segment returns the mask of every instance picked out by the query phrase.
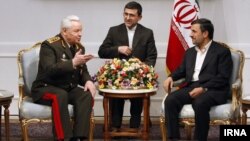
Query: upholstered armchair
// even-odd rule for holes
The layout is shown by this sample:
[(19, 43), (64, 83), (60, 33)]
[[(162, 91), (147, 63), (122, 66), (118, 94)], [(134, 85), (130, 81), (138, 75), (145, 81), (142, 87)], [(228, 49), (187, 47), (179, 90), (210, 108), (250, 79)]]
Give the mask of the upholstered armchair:
[[(31, 97), (31, 89), (32, 83), (35, 79), (37, 74), (38, 69), (39, 55), (40, 47), (41, 43), (36, 44), (30, 48), (20, 50), (18, 54), (18, 60), (17, 60), (19, 72), (19, 100), (18, 104), (19, 112), (19, 118), (21, 125), (23, 135), (23, 139), (24, 141), (28, 141), (29, 140), (28, 133), (28, 125), (31, 123), (38, 123), (51, 122), (51, 107), (34, 103)], [(92, 111), (90, 122), (90, 129), (89, 140), (93, 140), (94, 117), (93, 112)], [(69, 107), (70, 114), (72, 118), (73, 115), (73, 106), (69, 104), (68, 109)]]
[[(231, 52), (233, 63), (233, 69), (231, 78), (230, 83), (231, 81), (231, 94), (228, 99), (227, 103), (220, 105), (212, 107), (210, 113), (210, 125), (219, 125), (240, 124), (240, 101), (239, 101), (242, 94), (242, 75), (245, 58), (243, 52), (239, 50), (234, 49), (230, 47), (224, 43), (221, 43), (224, 47), (229, 48)], [(194, 125), (194, 112), (192, 108), (191, 104), (185, 104), (180, 113), (179, 120), (180, 118), (180, 123), (183, 124), (187, 134), (187, 139), (191, 139), (192, 133), (192, 128)], [(167, 137), (167, 131), (166, 127), (165, 118), (166, 118), (164, 112), (164, 101), (167, 96), (167, 94), (163, 100), (163, 101), (161, 109), (160, 124), (162, 136), (162, 141), (166, 141)], [(175, 82), (174, 81), (174, 86), (177, 87), (184, 82), (184, 79), (181, 79)]]

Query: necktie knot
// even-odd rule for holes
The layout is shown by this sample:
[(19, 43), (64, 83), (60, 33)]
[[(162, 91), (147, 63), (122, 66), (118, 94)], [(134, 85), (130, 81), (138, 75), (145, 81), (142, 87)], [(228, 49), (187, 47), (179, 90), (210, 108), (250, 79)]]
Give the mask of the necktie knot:
[(70, 50), (73, 56), (75, 55), (76, 51), (75, 47), (74, 46), (70, 46)]

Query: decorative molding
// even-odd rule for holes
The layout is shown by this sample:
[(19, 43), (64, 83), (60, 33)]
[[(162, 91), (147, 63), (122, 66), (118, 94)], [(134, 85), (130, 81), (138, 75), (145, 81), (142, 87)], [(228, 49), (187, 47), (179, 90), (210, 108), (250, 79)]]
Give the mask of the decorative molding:
[[(17, 56), (17, 54), (11, 53), (0, 53), (0, 58), (16, 58)], [(166, 54), (158, 54), (157, 58), (164, 59), (166, 58)], [(250, 54), (245, 54), (245, 58), (246, 60), (250, 59)], [(98, 56), (98, 54), (93, 54), (94, 56)], [(94, 58), (98, 58), (100, 57), (96, 57)]]
[[(151, 96), (150, 101), (157, 102), (161, 102), (162, 101), (162, 97), (154, 97), (156, 96), (152, 97)], [(96, 102), (97, 101), (102, 101), (103, 99), (103, 97), (99, 95), (94, 98)], [(18, 95), (14, 95), (13, 100), (14, 101), (18, 101), (19, 97)]]
[[(17, 57), (17, 53), (20, 49), (31, 46), (37, 42), (0, 42), (0, 58), (15, 58)], [(246, 59), (250, 59), (250, 43), (228, 43), (228, 45), (235, 48), (240, 49), (245, 53), (245, 57)], [(158, 51), (158, 58), (166, 58), (166, 51), (167, 43), (165, 42), (156, 42), (156, 44)], [(99, 42), (88, 42), (83, 44), (87, 47), (89, 47), (86, 49), (91, 51), (94, 56), (98, 56), (98, 54), (92, 52), (97, 52), (96, 50), (92, 50), (94, 49), (102, 43)], [(160, 53), (163, 51), (164, 49), (164, 53)], [(100, 57), (95, 57), (98, 58)]]

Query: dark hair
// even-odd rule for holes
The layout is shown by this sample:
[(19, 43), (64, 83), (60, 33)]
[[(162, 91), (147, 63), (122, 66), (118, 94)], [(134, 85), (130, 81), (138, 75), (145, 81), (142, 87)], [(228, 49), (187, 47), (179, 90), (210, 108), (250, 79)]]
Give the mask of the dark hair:
[(136, 9), (139, 16), (143, 15), (142, 14), (142, 6), (138, 3), (134, 1), (130, 1), (132, 2), (127, 3), (124, 8), (125, 11), (126, 7), (128, 9)]
[(211, 21), (207, 19), (203, 18), (199, 18), (201, 19), (194, 20), (191, 24), (191, 25), (196, 24), (200, 24), (200, 28), (202, 32), (208, 31), (208, 34), (210, 35), (208, 35), (210, 39), (213, 39), (214, 29), (214, 27)]

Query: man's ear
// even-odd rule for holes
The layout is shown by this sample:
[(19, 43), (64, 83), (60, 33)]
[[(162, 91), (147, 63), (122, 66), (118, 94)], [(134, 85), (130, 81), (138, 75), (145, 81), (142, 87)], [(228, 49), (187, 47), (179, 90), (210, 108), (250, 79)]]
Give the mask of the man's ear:
[(207, 38), (209, 35), (208, 31), (205, 31), (202, 33), (205, 38)]
[(139, 19), (139, 22), (142, 18), (142, 14)]
[(66, 30), (66, 28), (63, 28), (64, 33)]
[(64, 35), (66, 34), (67, 29), (66, 28), (62, 28), (61, 30), (61, 34)]

